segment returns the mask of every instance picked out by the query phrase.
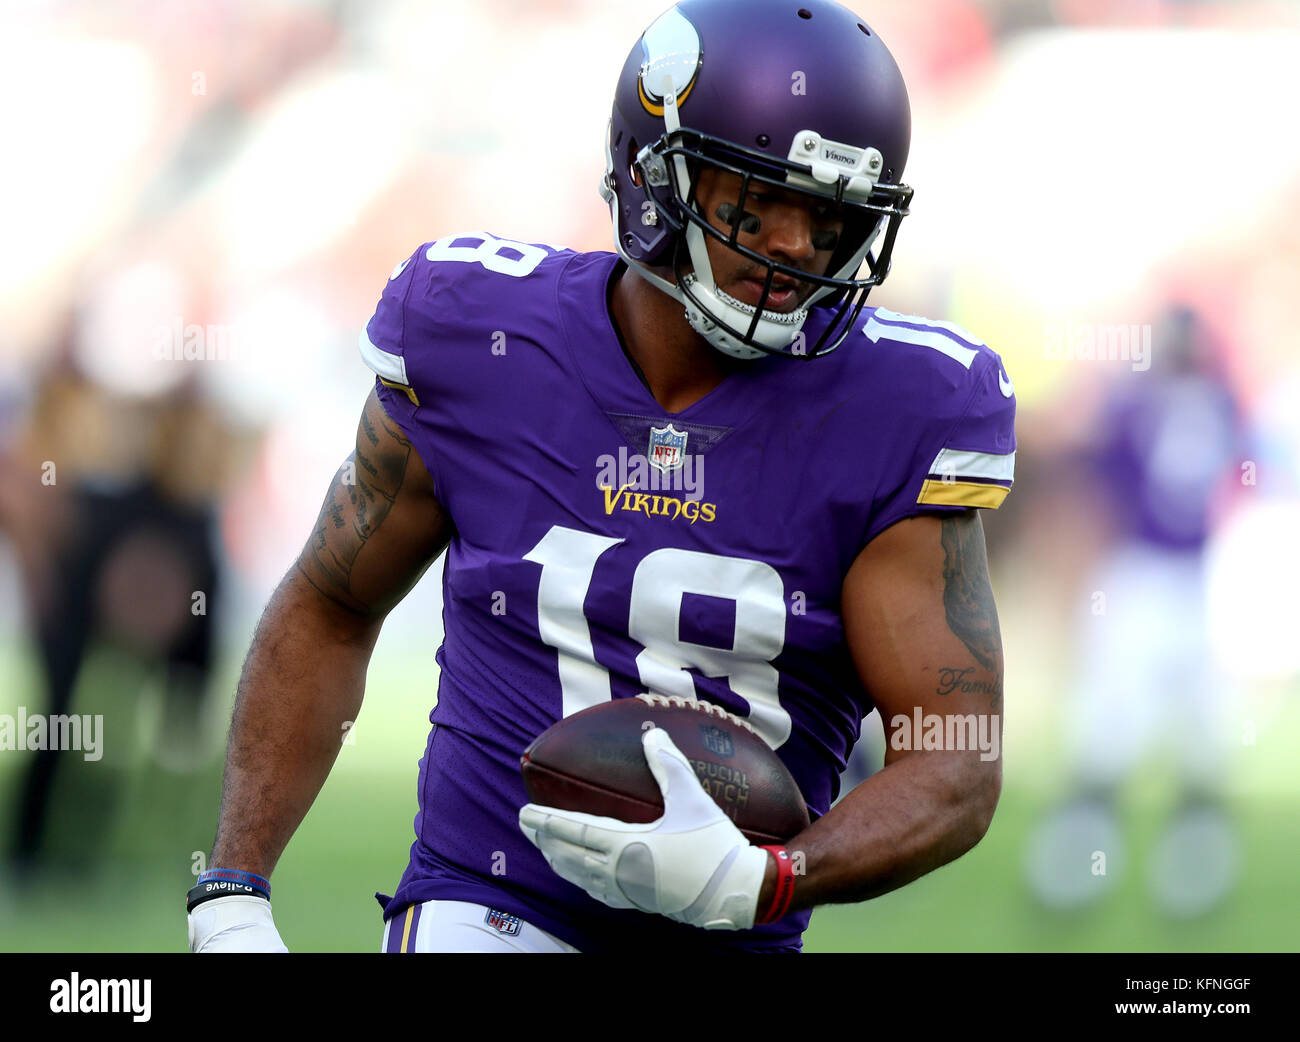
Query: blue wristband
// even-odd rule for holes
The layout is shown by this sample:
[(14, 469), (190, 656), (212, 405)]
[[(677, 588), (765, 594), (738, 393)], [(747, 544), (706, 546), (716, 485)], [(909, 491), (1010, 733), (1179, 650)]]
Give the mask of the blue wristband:
[(198, 883), (202, 884), (214, 881), (218, 881), (240, 885), (259, 892), (269, 900), (270, 890), (269, 881), (257, 874), (241, 870), (221, 869), (209, 869), (200, 873), (198, 877)]
[(210, 880), (196, 884), (187, 893), (187, 911), (192, 912), (199, 906), (207, 901), (229, 896), (247, 896), (269, 901), (269, 897), (266, 892), (245, 884), (221, 880)]

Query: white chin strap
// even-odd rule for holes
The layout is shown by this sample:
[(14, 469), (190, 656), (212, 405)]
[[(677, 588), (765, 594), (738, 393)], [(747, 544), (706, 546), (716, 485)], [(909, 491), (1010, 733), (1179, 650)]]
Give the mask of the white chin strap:
[[(683, 280), (699, 303), (691, 300), (682, 288), (650, 272), (642, 265), (635, 265), (653, 284), (685, 305), (687, 320), (694, 330), (718, 350), (738, 359), (758, 359), (768, 352), (745, 343), (722, 326), (748, 331), (758, 308), (739, 301), (719, 289), (714, 280), (703, 232), (695, 223), (689, 223), (685, 232), (687, 245), (694, 271)], [(808, 316), (807, 308), (787, 313), (765, 310), (757, 322), (751, 339), (770, 351), (783, 351), (794, 342)], [(681, 129), (676, 96), (670, 77), (665, 76), (663, 90), (665, 127), (669, 135)], [(685, 160), (680, 154), (673, 157), (679, 187), (689, 199), (691, 184)]]
[[(686, 305), (686, 316), (690, 325), (714, 347), (735, 358), (752, 359), (762, 357), (766, 352), (743, 342), (714, 321), (710, 314), (734, 329), (748, 330), (758, 309), (728, 295), (713, 284), (710, 270), (705, 266), (705, 278), (693, 273), (686, 275), (684, 281), (694, 295), (704, 304), (708, 314), (680, 291), (673, 294)], [(771, 351), (782, 351), (792, 344), (808, 316), (806, 308), (787, 313), (765, 311), (756, 325), (752, 340)], [(688, 245), (692, 233), (702, 238), (702, 233), (693, 224), (688, 231)]]

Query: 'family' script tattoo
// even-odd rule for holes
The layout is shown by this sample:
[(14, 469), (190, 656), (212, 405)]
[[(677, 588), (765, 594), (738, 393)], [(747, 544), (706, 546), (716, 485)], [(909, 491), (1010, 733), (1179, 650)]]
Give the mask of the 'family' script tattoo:
[(939, 667), (939, 682), (935, 693), (941, 697), (957, 692), (964, 694), (980, 694), (990, 696), (992, 706), (996, 707), (1000, 700), (1001, 694), (996, 683), (984, 680), (966, 679), (974, 671), (974, 667), (959, 668), (953, 667)]
[(941, 541), (945, 553), (944, 572), (944, 601), (947, 621), (952, 632), (963, 641), (977, 662), (987, 670), (996, 671), (999, 667), (1002, 655), (996, 610), (988, 574), (981, 527), (977, 514), (955, 518), (943, 518), (941, 526)]

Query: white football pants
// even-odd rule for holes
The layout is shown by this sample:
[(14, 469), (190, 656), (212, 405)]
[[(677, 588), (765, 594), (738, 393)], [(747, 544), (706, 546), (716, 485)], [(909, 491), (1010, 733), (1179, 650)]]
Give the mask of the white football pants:
[(431, 900), (410, 906), (385, 924), (380, 952), (453, 953), (577, 953), (578, 949), (525, 921), (482, 905), (459, 901)]

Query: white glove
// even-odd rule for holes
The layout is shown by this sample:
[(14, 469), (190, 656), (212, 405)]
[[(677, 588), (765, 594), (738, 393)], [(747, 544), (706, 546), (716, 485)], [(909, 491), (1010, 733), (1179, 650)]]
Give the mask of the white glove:
[(702, 788), (691, 765), (663, 729), (651, 728), (642, 735), (646, 759), (664, 797), (664, 815), (654, 823), (632, 824), (616, 819), (528, 804), (520, 810), (520, 827), (528, 839), (540, 849), (553, 871), (614, 908), (634, 908), (707, 929), (751, 929), (770, 854), (748, 840)]
[(273, 922), (270, 901), (260, 896), (231, 895), (205, 901), (188, 914), (188, 932), (190, 952), (201, 953), (260, 952), (288, 953), (288, 951)]

